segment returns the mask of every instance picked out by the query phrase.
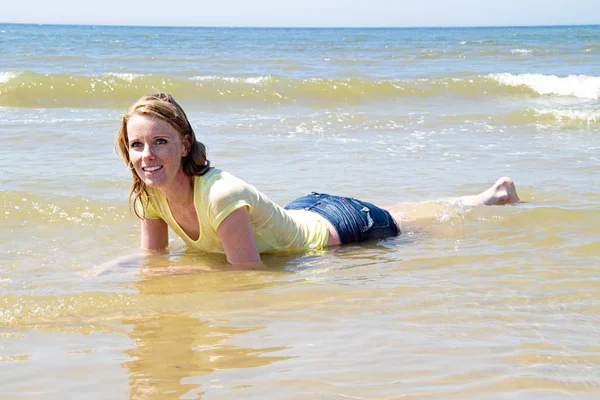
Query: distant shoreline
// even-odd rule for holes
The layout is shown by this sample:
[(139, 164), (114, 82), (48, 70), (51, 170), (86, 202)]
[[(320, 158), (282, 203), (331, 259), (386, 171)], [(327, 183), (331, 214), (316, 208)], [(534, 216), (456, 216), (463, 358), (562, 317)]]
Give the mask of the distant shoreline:
[(307, 30), (340, 30), (351, 29), (380, 30), (410, 30), (433, 29), (479, 29), (532, 28), (539, 28), (598, 27), (600, 24), (575, 24), (553, 25), (501, 25), (479, 26), (471, 26), (467, 25), (461, 26), (411, 26), (407, 27), (397, 26), (330, 26), (264, 26), (238, 26), (212, 25), (199, 26), (183, 25), (179, 26), (167, 25), (124, 25), (102, 24), (62, 24), (40, 23), (18, 22), (0, 22), (0, 25), (46, 26), (49, 27), (87, 27), (120, 28), (149, 28), (194, 29), (265, 29), (284, 30), (288, 29)]

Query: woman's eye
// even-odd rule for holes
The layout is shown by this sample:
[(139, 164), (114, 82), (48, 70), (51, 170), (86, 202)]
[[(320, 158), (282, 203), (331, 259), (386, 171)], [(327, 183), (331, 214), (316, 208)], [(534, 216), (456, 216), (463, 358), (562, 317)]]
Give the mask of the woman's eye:
[(164, 139), (158, 139), (154, 142), (157, 144), (165, 144), (168, 142)]
[(140, 142), (134, 142), (129, 145), (131, 146), (129, 147), (134, 148), (142, 146), (142, 143)]

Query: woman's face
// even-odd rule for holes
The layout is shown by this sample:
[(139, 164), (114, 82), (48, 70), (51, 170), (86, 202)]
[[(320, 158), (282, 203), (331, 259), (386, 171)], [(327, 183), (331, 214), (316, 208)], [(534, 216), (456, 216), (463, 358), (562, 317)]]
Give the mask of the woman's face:
[(167, 122), (159, 118), (143, 115), (135, 115), (127, 121), (128, 145), (128, 152), (130, 160), (138, 176), (147, 186), (157, 188), (165, 188), (172, 184), (178, 179), (186, 176), (181, 167), (182, 158), (188, 154), (190, 146), (190, 139), (189, 134), (182, 138), (181, 134)]

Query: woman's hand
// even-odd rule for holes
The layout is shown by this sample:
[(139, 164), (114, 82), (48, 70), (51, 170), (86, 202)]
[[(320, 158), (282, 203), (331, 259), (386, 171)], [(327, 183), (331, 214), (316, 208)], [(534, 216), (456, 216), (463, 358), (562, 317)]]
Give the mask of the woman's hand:
[(249, 213), (247, 207), (241, 207), (234, 211), (223, 220), (217, 229), (217, 234), (220, 239), (226, 255), (227, 261), (236, 267), (243, 268), (251, 268), (262, 267), (261, 261), (254, 236)]

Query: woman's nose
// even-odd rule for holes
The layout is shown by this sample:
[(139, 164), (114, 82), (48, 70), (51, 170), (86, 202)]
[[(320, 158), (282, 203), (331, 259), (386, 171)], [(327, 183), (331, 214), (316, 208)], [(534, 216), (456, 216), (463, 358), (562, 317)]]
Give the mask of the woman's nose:
[(152, 146), (145, 146), (143, 152), (143, 157), (148, 158), (152, 158), (154, 157), (154, 153), (152, 149)]

